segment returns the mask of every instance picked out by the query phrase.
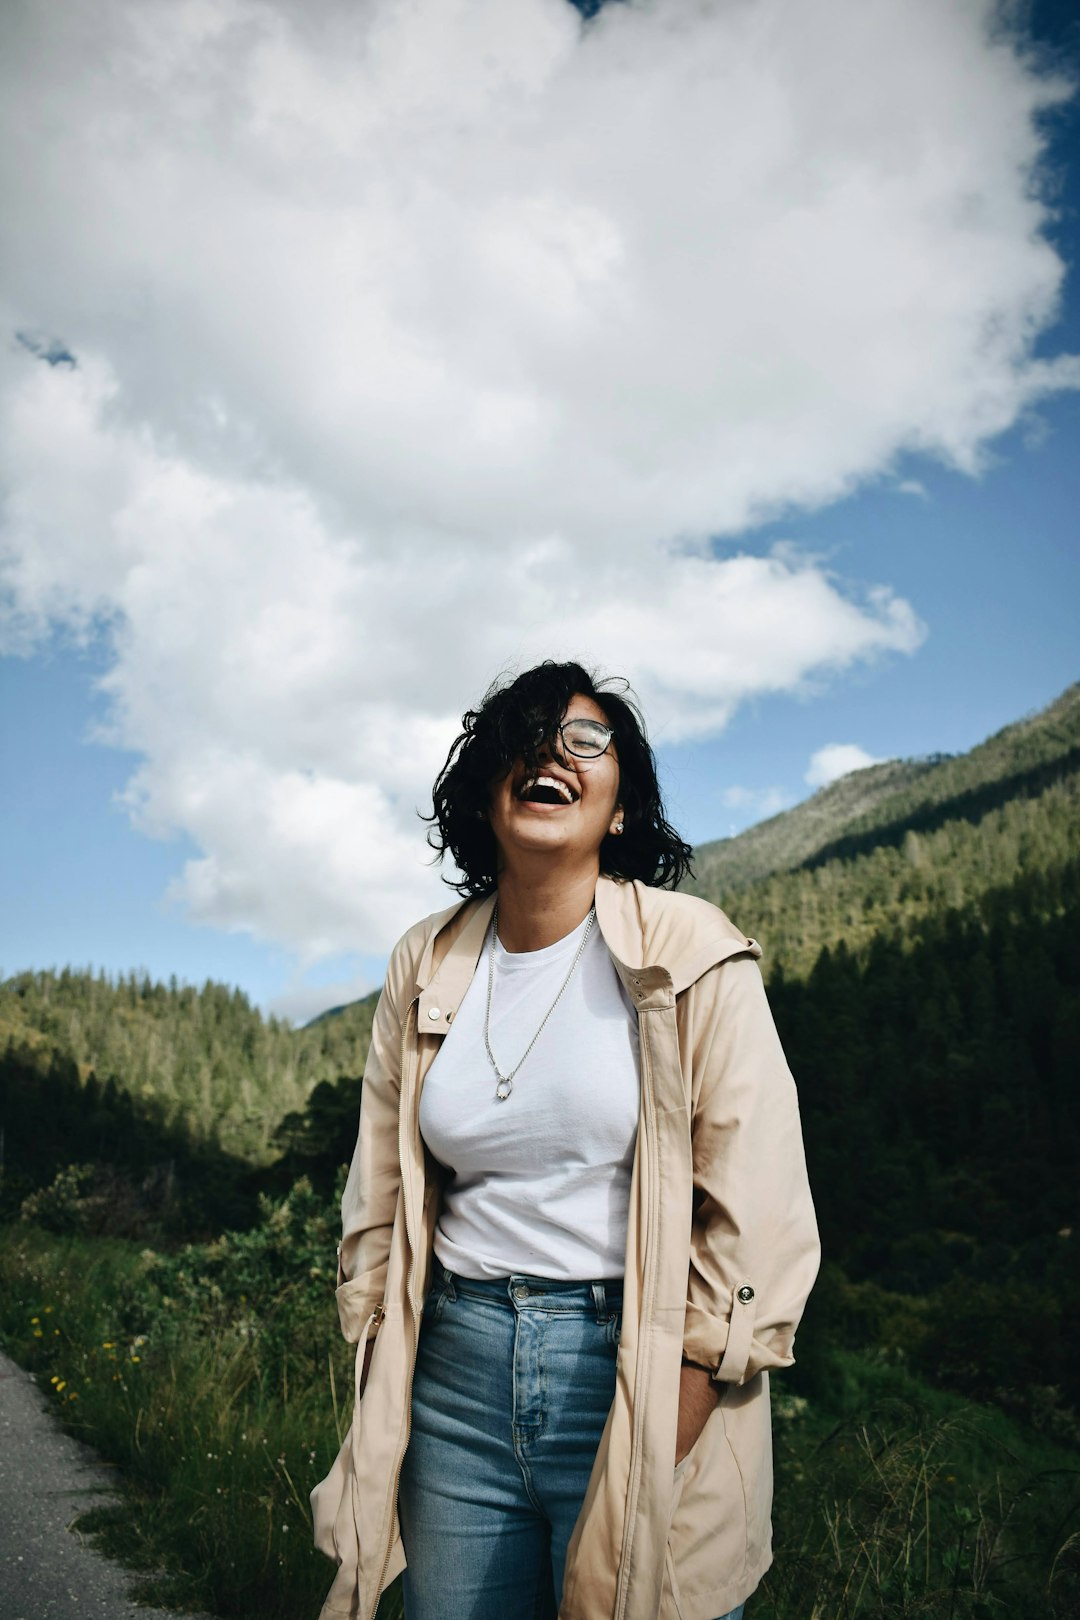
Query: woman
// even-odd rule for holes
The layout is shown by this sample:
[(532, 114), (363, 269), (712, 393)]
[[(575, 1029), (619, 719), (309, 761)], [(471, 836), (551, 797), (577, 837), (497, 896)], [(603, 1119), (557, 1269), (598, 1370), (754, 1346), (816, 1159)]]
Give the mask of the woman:
[(406, 1620), (600, 1620), (734, 1620), (770, 1562), (771, 1472), (768, 1369), (791, 1364), (793, 1333), (817, 1268), (818, 1248), (795, 1097), (755, 964), (760, 949), (710, 904), (670, 891), (688, 868), (690, 851), (665, 821), (651, 752), (634, 706), (579, 665), (546, 663), (489, 692), (456, 741), (435, 787), (432, 843), (458, 863), (464, 902), (413, 927), (394, 950), (375, 1020), (362, 1097), (358, 1144), (344, 1194), (338, 1301), (344, 1335), (358, 1345), (354, 1423), (330, 1475), (313, 1493), (317, 1545), (341, 1564), (320, 1620), (374, 1616), (380, 1592), (405, 1567)]

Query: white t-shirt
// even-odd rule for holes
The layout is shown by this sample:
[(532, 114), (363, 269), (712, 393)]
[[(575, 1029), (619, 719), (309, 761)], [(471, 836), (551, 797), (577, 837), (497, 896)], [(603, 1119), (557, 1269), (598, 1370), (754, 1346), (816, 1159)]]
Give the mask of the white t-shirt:
[[(564, 1280), (595, 1280), (623, 1275), (631, 1171), (639, 1108), (639, 1050), (637, 1020), (596, 923), (567, 988), (516, 1077), (508, 1100), (496, 1100), (497, 1078), (483, 1046), (490, 936), (454, 1021), (425, 1080), (420, 1103), (420, 1131), (430, 1152), (452, 1171), (434, 1241), (435, 1254), (448, 1270), (472, 1278), (503, 1277), (515, 1273)], [(542, 951), (509, 954), (497, 940), (490, 1044), (503, 1075), (514, 1069), (560, 989), (584, 934), (586, 924)]]

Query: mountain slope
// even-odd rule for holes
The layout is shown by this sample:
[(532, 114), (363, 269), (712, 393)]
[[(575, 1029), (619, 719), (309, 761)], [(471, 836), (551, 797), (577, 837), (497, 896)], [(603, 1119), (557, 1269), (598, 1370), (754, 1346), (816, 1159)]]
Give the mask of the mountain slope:
[(975, 906), (989, 891), (1037, 876), (1050, 915), (1057, 877), (1080, 850), (1080, 688), (1077, 684), (1043, 712), (1008, 727), (963, 756), (874, 766), (835, 783), (801, 806), (733, 838), (700, 849), (696, 877), (687, 887), (732, 911), (736, 921), (765, 945), (767, 971), (808, 972), (822, 947), (866, 948), (877, 935), (914, 937), (925, 918)]
[(733, 837), (699, 845), (695, 852), (696, 880), (687, 887), (717, 902), (762, 878), (838, 855), (861, 853), (883, 842), (898, 843), (909, 829), (920, 831), (958, 816), (970, 818), (981, 810), (1036, 791), (1080, 766), (1080, 683), (1074, 684), (1044, 710), (1013, 723), (963, 755), (888, 761), (850, 774), (824, 788), (803, 803)]
[(353, 1004), (339, 1015), (298, 1031), (257, 1011), (241, 992), (209, 982), (201, 988), (161, 984), (133, 974), (122, 979), (65, 970), (22, 973), (0, 983), (0, 1070), (7, 1063), (21, 1074), (44, 1073), (58, 1061), (75, 1066), (84, 1084), (92, 1074), (101, 1085), (111, 1080), (137, 1102), (146, 1101), (199, 1139), (215, 1141), (225, 1150), (256, 1163), (273, 1155), (273, 1134), (284, 1115), (300, 1107), (320, 1082), (363, 1073), (374, 1007), (373, 996)]
[(936, 758), (925, 760), (890, 760), (851, 773), (828, 785), (803, 802), (749, 828), (735, 836), (697, 846), (694, 853), (695, 880), (686, 887), (711, 899), (716, 894), (731, 894), (772, 873), (795, 868), (812, 858), (836, 837), (839, 829), (855, 825), (880, 805), (894, 800), (904, 791), (917, 785), (940, 761)]

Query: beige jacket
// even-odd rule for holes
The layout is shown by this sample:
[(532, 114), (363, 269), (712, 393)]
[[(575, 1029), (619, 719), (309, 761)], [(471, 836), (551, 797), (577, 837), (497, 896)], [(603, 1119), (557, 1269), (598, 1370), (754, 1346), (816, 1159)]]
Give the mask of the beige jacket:
[[(761, 949), (704, 900), (602, 877), (596, 891), (597, 921), (639, 1018), (642, 1085), (627, 1237), (622, 1327), (615, 1395), (568, 1556), (560, 1620), (714, 1620), (747, 1598), (770, 1563), (772, 1482), (768, 1371), (791, 1364), (794, 1331), (816, 1273), (820, 1249), (806, 1175), (795, 1089), (775, 1031), (756, 961)], [(312, 1493), (316, 1544), (340, 1565), (319, 1620), (371, 1620), (383, 1589), (405, 1565), (396, 1512), (397, 1484), (409, 1434), (411, 1380), (441, 1193), (440, 1173), (420, 1140), (417, 1109), (423, 1080), (474, 974), (492, 913), (490, 901), (460, 904), (415, 926), (395, 948), (377, 1011), (362, 1095), (359, 1137), (344, 1196), (337, 1305), (345, 1338), (357, 1343), (357, 1379), (367, 1338), (377, 1335), (365, 1392), (331, 1473)], [(713, 1369), (722, 1396), (687, 1458), (675, 1469), (679, 1373), (682, 1355)]]

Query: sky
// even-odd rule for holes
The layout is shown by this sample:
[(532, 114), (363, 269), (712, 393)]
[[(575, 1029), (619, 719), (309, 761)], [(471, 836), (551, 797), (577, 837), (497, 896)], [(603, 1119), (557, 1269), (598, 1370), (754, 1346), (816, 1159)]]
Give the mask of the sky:
[(731, 834), (875, 759), (965, 750), (1077, 680), (1080, 476), (1080, 27), (1058, 0), (1004, 8), (979, 0), (652, 0), (604, 5), (588, 22), (565, 0), (104, 0), (90, 13), (75, 0), (11, 0), (0, 22), (0, 189), (6, 238), (0, 281), (0, 973), (65, 964), (238, 984), (265, 1008), (299, 1020), (374, 987), (402, 929), (453, 898), (430, 863), (419, 816), (462, 714), (497, 676), (547, 656), (569, 656), (630, 680), (647, 714), (673, 821), (695, 843)]

